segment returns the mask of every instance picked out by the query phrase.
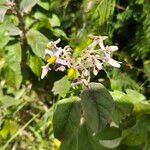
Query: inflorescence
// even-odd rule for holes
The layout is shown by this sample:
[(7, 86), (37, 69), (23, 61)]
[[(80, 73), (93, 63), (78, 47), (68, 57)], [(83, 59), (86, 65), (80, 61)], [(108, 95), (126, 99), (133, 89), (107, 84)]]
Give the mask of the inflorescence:
[(72, 80), (72, 85), (82, 84), (82, 83), (86, 85), (90, 82), (91, 74), (95, 75), (96, 76), (100, 70), (104, 69), (105, 64), (106, 65), (110, 65), (119, 69), (121, 61), (120, 63), (112, 58), (113, 52), (117, 51), (119, 47), (115, 46), (105, 46), (104, 44), (104, 40), (107, 39), (107, 36), (99, 36), (89, 35), (89, 39), (90, 37), (92, 39), (92, 43), (82, 50), (83, 53), (82, 56), (75, 57), (74, 54), (74, 50), (69, 46), (68, 45), (63, 48), (62, 47), (58, 47), (57, 45), (60, 41), (60, 39), (57, 40), (53, 42), (54, 41), (49, 42), (46, 49), (45, 50), (45, 56), (47, 63), (46, 65), (41, 68), (43, 68), (41, 76), (41, 79), (43, 79), (51, 69), (55, 69), (53, 70), (58, 71), (66, 72), (68, 77)]

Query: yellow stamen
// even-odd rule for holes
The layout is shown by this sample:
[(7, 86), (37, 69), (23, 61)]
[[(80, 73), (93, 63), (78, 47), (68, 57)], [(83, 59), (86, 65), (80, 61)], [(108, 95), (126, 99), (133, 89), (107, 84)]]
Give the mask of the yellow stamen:
[(76, 76), (76, 70), (73, 68), (69, 68), (67, 71), (67, 76), (70, 78), (75, 78)]
[(47, 62), (53, 64), (51, 63), (55, 63), (57, 58), (54, 56), (52, 56), (48, 58), (47, 61)]

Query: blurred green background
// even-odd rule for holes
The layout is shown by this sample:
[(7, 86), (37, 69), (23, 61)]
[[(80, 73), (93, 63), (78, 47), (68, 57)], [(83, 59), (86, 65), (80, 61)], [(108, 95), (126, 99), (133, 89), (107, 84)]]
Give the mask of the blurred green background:
[[(79, 55), (82, 49), (89, 44), (88, 34), (100, 35), (106, 35), (109, 37), (105, 44), (113, 44), (118, 46), (119, 50), (113, 57), (122, 62), (122, 66), (121, 69), (115, 69), (110, 67), (105, 70), (100, 72), (97, 77), (93, 78), (92, 81), (99, 81), (105, 85), (111, 91), (117, 90), (125, 92), (126, 89), (131, 89), (143, 94), (148, 100), (150, 97), (150, 4), (149, 0), (21, 0), (14, 0), (15, 6), (10, 2), (6, 0), (0, 0), (0, 149), (21, 150), (57, 150), (59, 143), (54, 137), (53, 133), (52, 118), (55, 103), (60, 97), (53, 94), (51, 90), (55, 81), (64, 76), (64, 73), (51, 71), (46, 78), (42, 80), (40, 78), (42, 67), (45, 63), (43, 59), (44, 55), (44, 49), (49, 41), (61, 38), (60, 46), (70, 45)], [(141, 147), (135, 147), (136, 150), (141, 150)]]

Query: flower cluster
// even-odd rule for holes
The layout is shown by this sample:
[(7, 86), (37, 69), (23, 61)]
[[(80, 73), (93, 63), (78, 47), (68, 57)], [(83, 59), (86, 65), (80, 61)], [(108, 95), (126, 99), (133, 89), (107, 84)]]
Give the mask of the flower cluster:
[(83, 51), (83, 52), (82, 56), (75, 57), (73, 49), (69, 46), (65, 46), (64, 48), (59, 47), (56, 45), (60, 42), (60, 38), (56, 41), (52, 42), (52, 41), (48, 43), (47, 48), (45, 51), (45, 57), (47, 61), (47, 63), (43, 68), (42, 74), (41, 76), (42, 80), (45, 77), (49, 70), (53, 69), (57, 71), (66, 71), (69, 78), (72, 79), (72, 83), (76, 85), (82, 83), (86, 85), (90, 82), (91, 74), (95, 75), (96, 76), (100, 70), (104, 69), (104, 65), (110, 65), (119, 69), (121, 61), (120, 63), (112, 58), (113, 52), (117, 51), (119, 47), (115, 46), (105, 46), (104, 44), (104, 40), (107, 39), (107, 36), (99, 36), (89, 35), (90, 36), (88, 37), (92, 39), (92, 43), (86, 47)]

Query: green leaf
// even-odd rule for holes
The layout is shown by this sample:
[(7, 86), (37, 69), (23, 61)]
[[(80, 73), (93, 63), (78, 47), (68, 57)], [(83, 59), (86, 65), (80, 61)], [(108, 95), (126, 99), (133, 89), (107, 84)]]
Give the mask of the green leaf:
[(91, 83), (87, 89), (83, 91), (82, 95), (81, 96), (81, 102), (83, 110), (83, 114), (85, 119), (88, 126), (92, 131), (93, 132), (97, 132), (102, 129), (106, 126), (106, 124), (110, 122), (112, 118), (112, 113), (114, 109), (114, 103), (113, 99), (110, 94), (109, 92), (102, 84), (98, 83)]
[(146, 100), (145, 96), (134, 90), (128, 89), (127, 88), (126, 92), (130, 99), (133, 103), (141, 102)]
[(115, 91), (111, 93), (112, 96), (115, 102), (115, 108), (113, 114), (113, 121), (118, 124), (119, 124), (122, 119), (127, 116), (127, 115), (132, 113), (133, 109), (134, 106), (132, 102), (130, 102), (129, 97), (128, 98), (127, 94), (124, 93), (119, 91)]
[(56, 109), (54, 113), (53, 120), (54, 133), (55, 137), (59, 139), (60, 140), (70, 140), (72, 135), (73, 137), (78, 131), (80, 120), (81, 109), (78, 97), (69, 97), (71, 98), (64, 99), (58, 102), (57, 105)]
[(5, 29), (3, 25), (0, 25), (0, 49), (4, 49), (2, 48), (9, 42), (10, 38), (9, 36), (4, 33), (6, 33)]
[(21, 12), (25, 12), (25, 13), (29, 12), (32, 8), (34, 6), (38, 3), (39, 0), (22, 0), (20, 4), (20, 10)]
[(38, 56), (42, 58), (44, 57), (44, 54), (46, 46), (49, 41), (45, 36), (38, 31), (34, 30), (29, 30), (26, 35), (28, 44), (31, 46), (33, 52)]
[(145, 113), (150, 114), (150, 103), (146, 100), (145, 96), (141, 94), (134, 90), (127, 89), (126, 91), (128, 98), (129, 96), (130, 102), (132, 102), (134, 105), (134, 113), (139, 114)]
[(30, 55), (28, 59), (28, 65), (34, 74), (39, 77), (41, 75), (43, 62), (42, 62), (41, 58), (37, 57), (39, 56)]
[(4, 121), (4, 125), (2, 129), (1, 131), (0, 129), (0, 136), (2, 136), (5, 140), (8, 136), (8, 135), (12, 136), (13, 135), (17, 132), (18, 128), (18, 124), (14, 121), (12, 120), (8, 120), (8, 119)]
[(14, 99), (13, 97), (0, 95), (0, 107), (2, 108), (6, 108), (20, 104), (19, 103), (19, 101)]
[(75, 135), (71, 135), (68, 141), (68, 138), (67, 140), (63, 140), (62, 142), (59, 150), (66, 150), (66, 148), (70, 150), (78, 150), (78, 131)]
[(122, 134), (121, 129), (119, 129), (115, 127), (107, 127), (103, 129), (98, 133), (97, 132), (96, 137), (101, 140), (111, 140), (121, 137)]
[(21, 64), (21, 47), (20, 43), (18, 43), (5, 47), (6, 54), (5, 55), (5, 65), (3, 71), (6, 82), (8, 84), (12, 87), (17, 88), (15, 89), (19, 89), (20, 85), (22, 81), (21, 67), (20, 62)]
[(60, 25), (60, 21), (57, 15), (53, 14), (51, 18), (48, 19), (52, 27), (59, 27)]
[(71, 84), (70, 81), (69, 81), (67, 76), (64, 76), (64, 77), (54, 83), (54, 86), (52, 90), (56, 96), (58, 93), (61, 97), (65, 97), (67, 93), (68, 93), (70, 88), (71, 88)]
[(102, 146), (101, 146), (97, 138), (94, 137), (90, 131), (90, 130), (87, 126), (85, 122), (84, 121), (79, 129), (78, 140), (78, 150), (85, 150), (83, 149), (90, 150), (107, 150)]
[(148, 132), (149, 130), (150, 132), (150, 115), (139, 115), (141, 116), (137, 117), (137, 121), (135, 125), (133, 127), (123, 131), (123, 144), (130, 145), (130, 146), (134, 146), (139, 145), (145, 143), (146, 140), (148, 135), (147, 136)]
[(46, 0), (40, 0), (38, 3), (38, 5), (42, 7), (43, 9), (48, 10), (50, 9), (50, 5), (48, 1)]
[(52, 29), (53, 34), (57, 37), (60, 37), (61, 36), (67, 39), (67, 37), (64, 31), (58, 28), (54, 28), (56, 29)]
[(96, 135), (96, 139), (99, 139), (100, 144), (107, 148), (111, 148), (111, 149), (116, 147), (119, 146), (120, 142), (121, 144), (122, 136), (121, 138), (122, 134), (122, 133), (120, 129), (113, 127), (107, 127), (103, 129), (97, 134)]
[(149, 82), (150, 80), (150, 61), (145, 61), (144, 64), (144, 70), (145, 74), (148, 78)]
[(103, 146), (107, 148), (113, 149), (114, 148), (118, 147), (120, 145), (122, 138), (123, 137), (119, 137), (119, 138), (111, 140), (99, 140), (99, 143)]

